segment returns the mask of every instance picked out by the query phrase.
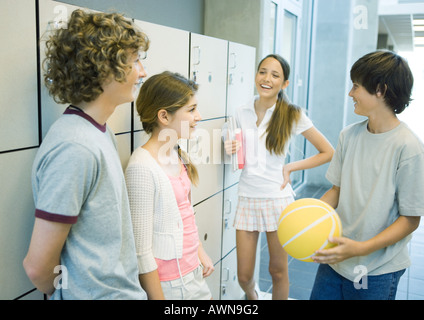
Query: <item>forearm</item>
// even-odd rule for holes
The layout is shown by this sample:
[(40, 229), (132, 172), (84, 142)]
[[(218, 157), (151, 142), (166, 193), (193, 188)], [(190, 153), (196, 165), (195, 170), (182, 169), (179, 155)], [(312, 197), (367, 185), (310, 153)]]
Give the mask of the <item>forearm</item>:
[(329, 240), (333, 243), (337, 244), (337, 246), (330, 249), (318, 250), (313, 258), (314, 262), (328, 264), (337, 263), (356, 256), (366, 256), (376, 251), (392, 245), (398, 242), (413, 232), (418, 226), (420, 221), (420, 217), (409, 217), (401, 216), (390, 226), (374, 237), (366, 241), (357, 241), (343, 237), (335, 237)]
[(326, 163), (330, 162), (334, 154), (334, 148), (321, 132), (314, 127), (302, 133), (302, 135), (315, 147), (318, 152), (319, 153), (306, 159), (296, 162), (294, 168), (296, 170), (301, 170), (313, 168), (317, 167)]
[(336, 209), (338, 205), (340, 193), (340, 188), (335, 186), (334, 186), (329, 190), (322, 196), (320, 200), (324, 201), (332, 207)]
[(318, 151), (318, 153), (306, 159), (290, 163), (285, 165), (284, 169), (288, 171), (288, 173), (296, 171), (314, 168), (322, 165), (326, 163), (330, 162), (334, 154), (334, 149), (328, 141), (317, 129), (313, 127), (302, 134), (309, 142), (313, 144)]
[(205, 278), (209, 276), (213, 273), (215, 269), (214, 268), (213, 263), (211, 259), (208, 255), (204, 249), (202, 244), (199, 240), (198, 255), (199, 259), (203, 267), (203, 277), (205, 277)]
[(60, 265), (60, 255), (70, 229), (72, 225), (51, 222), (36, 218), (33, 232), (28, 252), (23, 262), (24, 268), (29, 278), (36, 287), (37, 289), (46, 294), (50, 295), (55, 291), (54, 282), (55, 278), (59, 276), (58, 270), (55, 274), (55, 268)]
[(55, 263), (53, 263), (49, 266), (44, 266), (41, 268), (34, 267), (36, 263), (32, 261), (29, 257), (26, 257), (23, 262), (23, 265), (28, 277), (37, 289), (42, 292), (48, 295), (52, 295), (55, 290), (54, 282), (55, 278), (59, 276), (59, 273), (54, 273), (55, 266), (61, 265), (59, 260)]
[(394, 223), (380, 233), (374, 237), (366, 241), (362, 242), (360, 255), (363, 256), (392, 245), (400, 241), (413, 232), (418, 228), (420, 221), (420, 217), (414, 217), (400, 216)]
[(153, 271), (145, 274), (140, 274), (139, 277), (139, 281), (141, 286), (146, 292), (149, 300), (163, 300), (165, 299), (160, 282), (160, 281), (157, 269)]
[(309, 169), (317, 167), (322, 165), (331, 161), (332, 153), (330, 152), (328, 153), (322, 152), (308, 158), (294, 162), (288, 163), (285, 167), (291, 172)]

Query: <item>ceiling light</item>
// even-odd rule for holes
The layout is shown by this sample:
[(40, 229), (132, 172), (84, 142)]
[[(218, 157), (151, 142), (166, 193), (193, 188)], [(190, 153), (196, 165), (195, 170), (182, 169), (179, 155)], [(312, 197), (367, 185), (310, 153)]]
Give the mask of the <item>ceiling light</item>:
[(413, 25), (416, 26), (424, 26), (424, 19), (414, 19), (413, 21)]
[(414, 26), (414, 28), (413, 28), (415, 32), (424, 32), (424, 25), (422, 26)]
[(415, 45), (424, 45), (424, 37), (415, 37), (414, 40)]

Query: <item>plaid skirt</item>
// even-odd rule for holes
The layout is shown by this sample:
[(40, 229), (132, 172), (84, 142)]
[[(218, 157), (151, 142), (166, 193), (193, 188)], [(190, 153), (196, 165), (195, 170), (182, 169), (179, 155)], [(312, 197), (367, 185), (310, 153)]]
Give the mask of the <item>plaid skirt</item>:
[(290, 203), (294, 202), (294, 197), (291, 196), (283, 198), (268, 199), (256, 198), (250, 198), (239, 196), (238, 203), (233, 226), (237, 230), (267, 232), (277, 231), (278, 227), (278, 220), (282, 212)]

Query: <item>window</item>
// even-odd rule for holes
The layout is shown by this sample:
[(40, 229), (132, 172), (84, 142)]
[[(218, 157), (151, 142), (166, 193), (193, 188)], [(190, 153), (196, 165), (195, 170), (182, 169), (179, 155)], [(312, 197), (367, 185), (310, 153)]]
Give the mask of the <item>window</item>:
[(278, 5), (275, 1), (271, 1), (270, 14), (270, 18), (269, 29), (270, 27), (269, 34), (269, 45), (270, 45), (269, 49), (269, 53), (275, 53), (276, 49), (276, 31), (277, 25), (278, 9)]

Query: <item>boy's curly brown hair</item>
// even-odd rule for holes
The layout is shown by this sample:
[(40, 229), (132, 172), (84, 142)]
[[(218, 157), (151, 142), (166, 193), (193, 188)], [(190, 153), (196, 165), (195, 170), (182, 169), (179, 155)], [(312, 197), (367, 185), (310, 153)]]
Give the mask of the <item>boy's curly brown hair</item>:
[(70, 17), (67, 28), (55, 30), (46, 43), (46, 58), (44, 62), (44, 80), (50, 94), (57, 103), (77, 105), (82, 102), (89, 102), (94, 100), (103, 92), (102, 85), (113, 76), (117, 82), (126, 82), (126, 76), (131, 68), (130, 57), (139, 51), (147, 51), (149, 46), (149, 40), (146, 34), (136, 28), (133, 22), (127, 19), (123, 15), (115, 13), (88, 13), (81, 10), (75, 10)]

